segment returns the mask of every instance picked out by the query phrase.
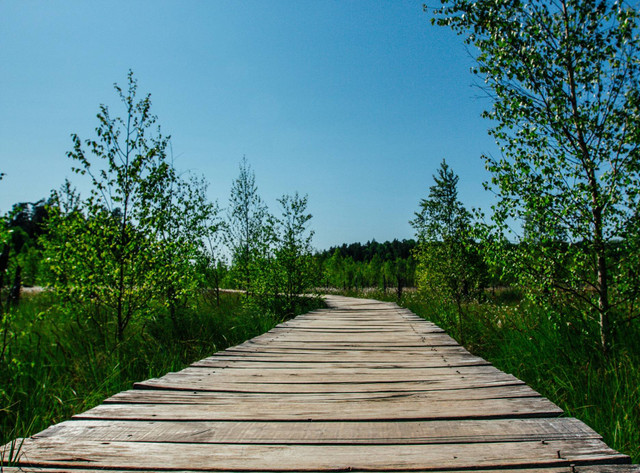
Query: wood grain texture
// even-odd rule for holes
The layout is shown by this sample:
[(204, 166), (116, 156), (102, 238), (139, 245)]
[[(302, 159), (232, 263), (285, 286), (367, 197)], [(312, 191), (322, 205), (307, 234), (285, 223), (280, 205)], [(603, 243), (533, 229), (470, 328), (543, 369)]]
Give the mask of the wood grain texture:
[(246, 421), (250, 420), (309, 421), (329, 420), (334, 421), (441, 419), (514, 418), (529, 417), (548, 417), (560, 415), (562, 411), (547, 399), (541, 398), (515, 398), (447, 401), (428, 401), (421, 403), (415, 400), (386, 401), (352, 400), (325, 402), (312, 400), (308, 401), (290, 402), (279, 400), (256, 402), (247, 402), (242, 400), (232, 403), (151, 404), (147, 403), (131, 404), (105, 403), (73, 417), (79, 419), (179, 420), (184, 421), (213, 420), (225, 420)]
[(272, 422), (257, 421), (241, 422), (199, 421), (189, 422), (167, 421), (120, 421), (78, 420), (68, 421), (55, 425), (34, 437), (51, 437), (78, 440), (195, 443), (333, 444), (418, 444), (510, 442), (591, 439), (602, 439), (599, 435), (583, 423), (573, 418), (553, 418), (549, 419), (512, 419), (445, 421), (419, 421), (311, 422)]
[[(530, 467), (525, 469), (517, 468), (486, 469), (458, 470), (439, 470), (440, 472), (445, 471), (472, 471), (475, 473), (640, 473), (640, 465), (619, 464), (573, 465), (558, 467)], [(33, 467), (23, 466), (21, 467), (5, 467), (3, 471), (7, 473), (95, 473), (98, 471), (102, 473), (129, 473), (136, 470), (120, 470), (108, 469), (92, 470), (80, 468), (69, 469)], [(397, 473), (433, 473), (433, 470), (418, 469), (409, 471), (397, 471)], [(179, 470), (170, 470), (176, 473), (193, 473), (197, 470), (190, 470), (183, 469)], [(169, 470), (149, 469), (145, 469), (146, 473), (164, 472)], [(379, 470), (367, 470), (368, 473), (386, 473)], [(221, 471), (220, 473), (230, 473), (230, 469), (225, 472)], [(320, 473), (319, 471), (313, 472), (308, 473)]]
[(235, 393), (208, 391), (128, 390), (117, 394), (105, 400), (105, 403), (213, 403), (260, 402), (271, 402), (275, 401), (285, 403), (326, 401), (330, 402), (349, 401), (353, 402), (366, 401), (386, 402), (391, 401), (415, 401), (421, 403), (436, 401), (516, 398), (525, 397), (541, 397), (538, 393), (525, 384), (506, 386), (498, 386), (475, 389), (391, 392), (375, 391), (358, 393), (346, 392), (312, 393), (267, 393), (259, 392)]
[(459, 444), (389, 445), (300, 445), (226, 444), (220, 448), (214, 448), (209, 444), (194, 443), (172, 444), (170, 449), (166, 444), (153, 442), (69, 441), (52, 438), (26, 439), (21, 460), (25, 465), (38, 465), (50, 467), (126, 469), (190, 469), (202, 471), (238, 470), (251, 471), (332, 471), (369, 470), (397, 471), (418, 469), (445, 470), (469, 468), (486, 468), (548, 466), (567, 466), (571, 464), (604, 462), (617, 463), (628, 461), (628, 457), (619, 454), (608, 447), (602, 441), (593, 439), (559, 440), (544, 442), (495, 442), (488, 449), (486, 444), (473, 443)]
[(562, 410), (517, 379), (462, 348), (440, 328), (391, 303), (326, 296), (329, 308), (317, 310), (283, 323), (267, 333), (196, 362), (181, 371), (136, 383), (133, 389), (116, 394), (102, 404), (23, 441), (17, 462), (20, 469), (4, 466), (2, 473), (32, 472), (55, 473), (70, 471), (77, 473), (152, 471), (282, 471), (360, 471), (377, 472), (476, 471), (488, 473), (640, 473), (637, 466), (627, 465), (629, 458), (607, 447), (598, 434), (577, 419), (560, 417)]
[(370, 383), (363, 382), (357, 383), (319, 383), (315, 384), (307, 383), (239, 382), (225, 382), (209, 383), (202, 381), (194, 381), (192, 377), (188, 383), (183, 377), (155, 378), (134, 384), (135, 389), (157, 389), (191, 391), (226, 392), (254, 393), (258, 392), (269, 393), (345, 393), (382, 392), (404, 392), (469, 389), (479, 389), (487, 387), (522, 385), (523, 382), (512, 376), (507, 376), (502, 379), (489, 378), (459, 379), (437, 379), (421, 381), (387, 382), (389, 381)]

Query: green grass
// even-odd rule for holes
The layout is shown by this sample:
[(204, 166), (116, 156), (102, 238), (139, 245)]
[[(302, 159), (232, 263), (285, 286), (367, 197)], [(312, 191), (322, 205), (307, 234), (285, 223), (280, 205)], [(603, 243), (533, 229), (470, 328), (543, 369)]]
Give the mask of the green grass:
[[(93, 331), (81, 331), (75, 318), (51, 311), (53, 295), (44, 293), (27, 297), (18, 311), (10, 315), (11, 326), (8, 350), (0, 367), (0, 445), (18, 437), (26, 437), (98, 404), (106, 397), (131, 387), (133, 382), (181, 369), (191, 362), (265, 332), (281, 321), (278, 317), (243, 307), (238, 294), (223, 294), (220, 308), (212, 306), (203, 298), (182, 314), (180, 326), (176, 328), (167, 317), (152, 317), (128, 329), (131, 335), (118, 355), (105, 349)], [(640, 463), (640, 357), (639, 331), (635, 325), (621, 330), (611, 357), (606, 358), (571, 325), (559, 326), (539, 309), (520, 301), (516, 294), (504, 293), (489, 303), (468, 305), (464, 331), (465, 346), (472, 352), (490, 361), (499, 369), (513, 374), (556, 403), (569, 415), (581, 419), (601, 434), (608, 445), (631, 456), (633, 463)], [(459, 339), (456, 308), (406, 293), (401, 304), (437, 324)], [(366, 296), (385, 300), (381, 293)], [(313, 301), (302, 312), (318, 306)], [(385, 299), (396, 300), (390, 291)]]
[[(483, 304), (470, 304), (465, 307), (464, 344), (469, 351), (488, 360), (498, 368), (519, 378), (563, 409), (568, 416), (577, 417), (602, 435), (606, 443), (613, 448), (630, 456), (634, 463), (640, 463), (640, 331), (637, 326), (627, 325), (620, 330), (610, 357), (605, 358), (598, 349), (595, 335), (585, 335), (580, 329), (569, 323), (554, 320), (538, 307), (521, 300), (518, 295), (508, 291)], [(460, 342), (456, 307), (437, 301), (429, 301), (416, 293), (404, 295), (401, 304), (421, 316), (439, 325)], [(379, 293), (365, 296), (385, 299), (383, 294)], [(395, 300), (392, 294), (387, 294), (386, 300)]]
[[(127, 329), (128, 339), (115, 351), (97, 329), (76, 313), (66, 314), (56, 309), (54, 294), (40, 293), (25, 297), (17, 310), (12, 310), (3, 321), (7, 330), (7, 347), (3, 358), (0, 362), (0, 446), (18, 437), (27, 437), (69, 417), (99, 404), (107, 397), (123, 390), (130, 389), (134, 382), (163, 375), (169, 371), (179, 370), (194, 361), (268, 331), (284, 319), (247, 306), (241, 302), (242, 295), (235, 293), (222, 293), (220, 307), (212, 306), (206, 298), (200, 298), (190, 307), (181, 312), (179, 324), (175, 324), (159, 310), (143, 320), (139, 320)], [(320, 300), (310, 299), (299, 311), (304, 312), (323, 305)], [(0, 332), (0, 350), (1, 345), (4, 332)]]

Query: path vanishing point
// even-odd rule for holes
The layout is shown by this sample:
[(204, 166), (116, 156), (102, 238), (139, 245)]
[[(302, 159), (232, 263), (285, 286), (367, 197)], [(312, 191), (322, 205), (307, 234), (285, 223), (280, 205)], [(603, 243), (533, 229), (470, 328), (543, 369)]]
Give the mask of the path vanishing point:
[(597, 433), (575, 418), (561, 417), (562, 410), (517, 379), (469, 353), (435, 325), (394, 304), (327, 295), (328, 308), (301, 315), (260, 336), (195, 363), (181, 371), (135, 384), (132, 390), (119, 393), (98, 406), (23, 441), (16, 466), (2, 468), (8, 473), (23, 471), (88, 473), (96, 470), (123, 471), (310, 471), (452, 471), (576, 473), (639, 473), (639, 465), (629, 465), (629, 458), (609, 448)]

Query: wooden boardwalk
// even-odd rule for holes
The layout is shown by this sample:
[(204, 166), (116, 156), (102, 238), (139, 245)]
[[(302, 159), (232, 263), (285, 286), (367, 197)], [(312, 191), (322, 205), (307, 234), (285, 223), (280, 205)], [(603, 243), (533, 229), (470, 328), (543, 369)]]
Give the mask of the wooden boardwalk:
[[(639, 466), (627, 465), (629, 458), (609, 448), (593, 430), (574, 418), (559, 417), (563, 411), (513, 376), (501, 372), (482, 359), (471, 355), (438, 327), (391, 303), (327, 296), (329, 307), (299, 316), (254, 339), (200, 361), (179, 372), (137, 383), (132, 390), (116, 394), (99, 406), (23, 441), (18, 467), (48, 473), (63, 471), (85, 472), (100, 469), (115, 471), (149, 470), (154, 471), (449, 471), (470, 470), (511, 472), (622, 473), (640, 472)], [(13, 473), (19, 468), (4, 468)]]

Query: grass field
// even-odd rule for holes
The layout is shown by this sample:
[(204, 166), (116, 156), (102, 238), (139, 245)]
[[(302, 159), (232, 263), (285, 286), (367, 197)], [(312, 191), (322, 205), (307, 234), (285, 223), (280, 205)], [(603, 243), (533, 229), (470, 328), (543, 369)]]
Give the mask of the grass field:
[[(571, 329), (570, 324), (560, 327), (539, 308), (521, 300), (518, 294), (508, 291), (482, 304), (466, 305), (463, 329), (465, 347), (473, 353), (486, 359), (498, 368), (519, 378), (563, 409), (568, 416), (577, 417), (601, 434), (608, 445), (630, 456), (634, 463), (640, 463), (640, 333), (636, 325), (628, 325), (619, 330), (614, 349), (608, 358), (604, 357), (593, 342)], [(406, 292), (400, 304), (441, 327), (460, 342), (457, 308), (440, 301), (431, 301), (414, 292)], [(368, 292), (364, 297), (391, 300), (395, 301), (394, 295)]]
[[(133, 382), (181, 369), (191, 362), (265, 332), (280, 322), (280, 318), (243, 306), (240, 294), (223, 294), (219, 308), (203, 299), (183, 313), (178, 328), (166, 317), (151, 317), (130, 328), (130, 336), (117, 353), (106, 349), (94, 332), (81, 330), (77, 320), (51, 310), (52, 294), (43, 293), (27, 296), (20, 308), (5, 319), (7, 345), (0, 369), (0, 443), (30, 435), (98, 404), (106, 397), (131, 387)], [(640, 463), (640, 347), (637, 327), (630, 326), (620, 332), (612, 355), (606, 358), (591, 344), (569, 330), (562, 330), (539, 309), (520, 301), (520, 297), (506, 295), (482, 304), (470, 304), (465, 307), (464, 344), (470, 351), (490, 361), (497, 367), (518, 377), (565, 410), (566, 414), (581, 419), (601, 434), (610, 446), (631, 456), (634, 463)], [(459, 340), (459, 329), (456, 308), (438, 301), (429, 301), (415, 293), (406, 293), (401, 304), (419, 315), (436, 323)], [(393, 294), (369, 293), (367, 297), (394, 300)], [(303, 311), (317, 306), (318, 301), (313, 301)]]
[[(180, 322), (177, 326), (159, 310), (128, 328), (128, 337), (117, 350), (105, 342), (99, 331), (83, 320), (80, 314), (66, 315), (55, 309), (53, 293), (43, 293), (26, 295), (17, 310), (13, 310), (4, 318), (0, 341), (6, 347), (0, 365), (0, 446), (17, 437), (25, 437), (101, 403), (104, 398), (131, 387), (133, 382), (163, 375), (167, 372), (179, 370), (194, 361), (268, 331), (284, 319), (249, 307), (241, 302), (243, 295), (236, 293), (222, 293), (219, 308), (207, 297), (200, 297), (197, 302), (180, 314)], [(323, 304), (320, 300), (310, 298), (302, 313)]]

